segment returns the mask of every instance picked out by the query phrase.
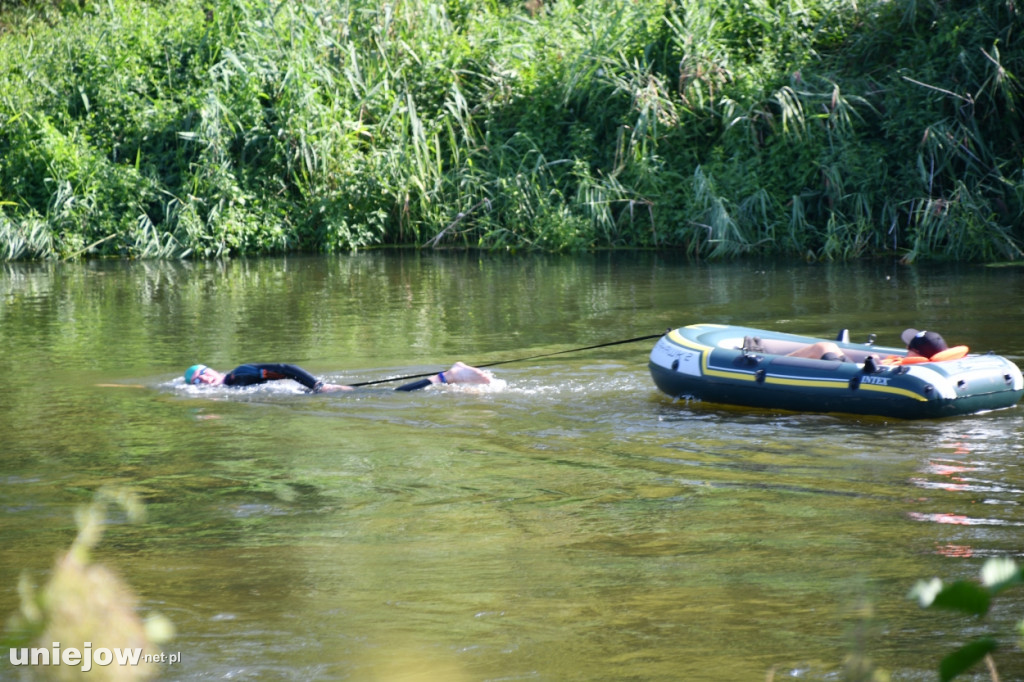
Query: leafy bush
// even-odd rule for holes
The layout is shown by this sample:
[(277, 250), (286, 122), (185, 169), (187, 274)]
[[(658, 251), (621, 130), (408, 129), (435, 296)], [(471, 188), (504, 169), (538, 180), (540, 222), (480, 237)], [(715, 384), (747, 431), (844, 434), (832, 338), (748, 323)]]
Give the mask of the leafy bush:
[[(300, 4), (261, 0), (145, 0), (0, 2), (0, 203), (12, 242), (0, 242), (8, 258), (104, 255), (171, 257), (345, 250), (383, 244), (571, 250), (605, 247), (679, 248), (701, 258), (765, 252), (836, 260), (896, 253), (907, 260), (946, 257), (981, 260), (1021, 258), (1024, 210), (1022, 91), (1016, 74), (1024, 70), (1024, 35), (1014, 30), (1024, 10), (1002, 0), (946, 4), (807, 0), (706, 3), (695, 0), (598, 0), (586, 3), (556, 2), (310, 0)], [(44, 252), (14, 246), (39, 220), (52, 237)]]

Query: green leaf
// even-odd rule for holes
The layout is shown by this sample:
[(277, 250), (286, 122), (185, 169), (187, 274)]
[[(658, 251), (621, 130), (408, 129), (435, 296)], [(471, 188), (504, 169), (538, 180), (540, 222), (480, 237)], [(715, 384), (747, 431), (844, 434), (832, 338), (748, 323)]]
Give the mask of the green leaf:
[(967, 644), (942, 659), (939, 669), (941, 682), (947, 682), (974, 665), (998, 647), (998, 643), (993, 638), (984, 638)]
[(955, 610), (978, 616), (984, 616), (989, 609), (991, 601), (991, 593), (986, 589), (973, 582), (963, 581), (957, 581), (945, 587), (936, 595), (930, 607)]

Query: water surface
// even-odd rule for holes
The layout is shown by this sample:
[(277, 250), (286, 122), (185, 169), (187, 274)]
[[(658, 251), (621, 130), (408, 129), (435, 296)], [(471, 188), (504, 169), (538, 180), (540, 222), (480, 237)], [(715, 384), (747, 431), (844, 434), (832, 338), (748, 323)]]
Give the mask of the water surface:
[[(116, 513), (95, 558), (118, 571), (138, 594), (143, 608), (168, 615), (179, 633), (165, 648), (181, 654), (181, 663), (163, 668), (163, 680), (703, 680), (842, 679), (843, 660), (861, 654), (899, 680), (934, 680), (938, 657), (969, 637), (989, 629), (1007, 635), (1024, 612), (1024, 598), (1009, 592), (985, 622), (921, 610), (905, 596), (917, 579), (974, 577), (986, 557), (1021, 555), (1021, 408), (964, 418), (916, 422), (831, 415), (802, 415), (673, 402), (655, 390), (645, 365), (652, 341), (499, 365), (495, 389), (439, 388), (401, 395), (384, 386), (311, 397), (293, 385), (202, 392), (182, 385), (181, 371), (197, 361), (225, 370), (246, 361), (296, 362), (332, 382), (363, 381), (440, 370), (456, 360), (484, 364), (631, 338), (694, 322), (718, 322), (829, 336), (848, 326), (854, 338), (895, 344), (905, 326), (939, 330), (950, 342), (1024, 359), (1022, 271), (963, 266), (699, 264), (654, 255), (509, 258), (460, 254), (371, 253), (351, 256), (206, 263), (7, 265), (0, 275), (0, 367), (7, 383), (0, 399), (5, 438), (0, 450), (0, 612), (16, 609), (18, 576), (25, 570), (39, 584), (74, 535), (73, 511), (103, 485), (129, 486), (143, 495), (150, 517), (144, 525), (125, 524)], [(995, 657), (1004, 680), (1024, 677), (1020, 656), (1010, 645)]]

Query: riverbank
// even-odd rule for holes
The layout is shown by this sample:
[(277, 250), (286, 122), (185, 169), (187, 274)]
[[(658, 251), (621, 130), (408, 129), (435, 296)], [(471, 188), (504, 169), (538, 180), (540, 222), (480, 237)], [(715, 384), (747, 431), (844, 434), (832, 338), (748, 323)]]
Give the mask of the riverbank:
[(1022, 256), (1024, 192), (1021, 91), (1015, 76), (1024, 69), (1019, 7), (992, 0), (950, 6), (811, 0), (774, 4), (604, 0), (590, 3), (348, 2), (265, 3), (247, 0), (68, 3), (36, 20), (5, 21), (0, 41), (0, 131), (0, 259), (104, 257), (169, 258), (341, 251), (393, 244), (557, 251), (639, 247), (677, 250), (702, 259), (764, 254), (816, 259), (848, 259), (887, 255), (904, 259), (1015, 260)]

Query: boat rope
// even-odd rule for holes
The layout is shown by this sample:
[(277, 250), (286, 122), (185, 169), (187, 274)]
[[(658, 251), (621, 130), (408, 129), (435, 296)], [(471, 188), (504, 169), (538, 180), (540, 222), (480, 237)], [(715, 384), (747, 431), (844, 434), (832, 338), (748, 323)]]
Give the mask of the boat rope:
[[(521, 362), (558, 355), (602, 348), (659, 338), (668, 332), (659, 332), (659, 333), (582, 347), (523, 357), (497, 361), (488, 363), (476, 364), (479, 369), (517, 362)], [(439, 372), (430, 372), (376, 380), (356, 383), (346, 384), (352, 387), (359, 387), (397, 381), (404, 381), (432, 376)]]

